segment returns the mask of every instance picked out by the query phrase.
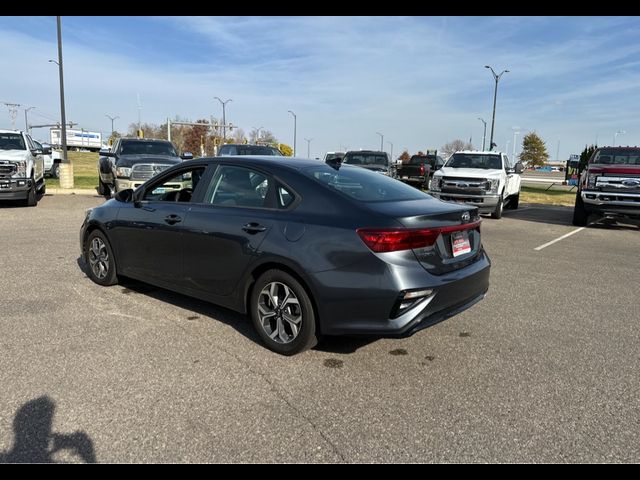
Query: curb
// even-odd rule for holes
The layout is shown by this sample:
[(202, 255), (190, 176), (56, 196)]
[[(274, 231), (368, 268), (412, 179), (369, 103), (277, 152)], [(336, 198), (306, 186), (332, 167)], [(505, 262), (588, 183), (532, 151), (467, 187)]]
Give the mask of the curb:
[(96, 189), (74, 189), (52, 188), (47, 188), (46, 193), (48, 194), (52, 194), (56, 195), (60, 194), (73, 195), (88, 195), (99, 196)]

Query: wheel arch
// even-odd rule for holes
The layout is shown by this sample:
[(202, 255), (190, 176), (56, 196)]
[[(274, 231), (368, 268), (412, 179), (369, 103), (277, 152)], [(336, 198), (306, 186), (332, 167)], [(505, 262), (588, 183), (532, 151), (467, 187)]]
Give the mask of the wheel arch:
[(271, 259), (259, 264), (253, 268), (246, 278), (242, 301), (242, 305), (245, 311), (242, 313), (250, 314), (250, 301), (256, 281), (265, 272), (274, 269), (280, 270), (290, 275), (296, 279), (305, 290), (309, 298), (313, 308), (316, 326), (316, 331), (321, 335), (321, 325), (318, 307), (315, 293), (310, 283), (299, 273), (295, 267), (286, 262), (275, 259)]

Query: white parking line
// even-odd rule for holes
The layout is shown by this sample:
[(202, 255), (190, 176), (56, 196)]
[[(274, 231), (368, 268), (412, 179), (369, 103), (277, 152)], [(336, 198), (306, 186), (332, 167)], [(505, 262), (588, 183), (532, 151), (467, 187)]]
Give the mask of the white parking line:
[(534, 249), (535, 251), (539, 251), (551, 245), (577, 233), (585, 229), (587, 227), (581, 227), (579, 228), (559, 237), (553, 240), (535, 248)]

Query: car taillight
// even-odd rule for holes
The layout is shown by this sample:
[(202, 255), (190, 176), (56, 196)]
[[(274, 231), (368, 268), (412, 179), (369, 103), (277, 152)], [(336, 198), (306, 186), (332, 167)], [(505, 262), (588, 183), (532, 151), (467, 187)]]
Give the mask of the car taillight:
[(425, 167), (423, 163), (420, 166), (420, 175), (424, 176), (425, 174)]
[(442, 227), (437, 227), (425, 229), (377, 229), (365, 228), (357, 229), (357, 233), (370, 250), (376, 253), (380, 253), (422, 248), (432, 246), (441, 234), (451, 233), (465, 230), (480, 229), (480, 220), (472, 223)]

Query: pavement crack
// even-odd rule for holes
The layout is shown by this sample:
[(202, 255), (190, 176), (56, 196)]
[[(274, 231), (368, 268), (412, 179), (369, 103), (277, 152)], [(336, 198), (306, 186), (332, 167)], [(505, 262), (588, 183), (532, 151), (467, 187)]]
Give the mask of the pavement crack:
[(260, 371), (256, 369), (249, 363), (237, 355), (223, 348), (218, 348), (222, 351), (235, 359), (252, 374), (257, 376), (263, 380), (270, 387), (271, 391), (293, 411), (301, 418), (310, 425), (314, 432), (316, 432), (331, 448), (334, 453), (339, 457), (342, 462), (347, 463), (347, 460), (338, 447), (331, 440), (318, 425), (301, 410), (287, 398), (285, 394), (281, 391), (273, 381)]

